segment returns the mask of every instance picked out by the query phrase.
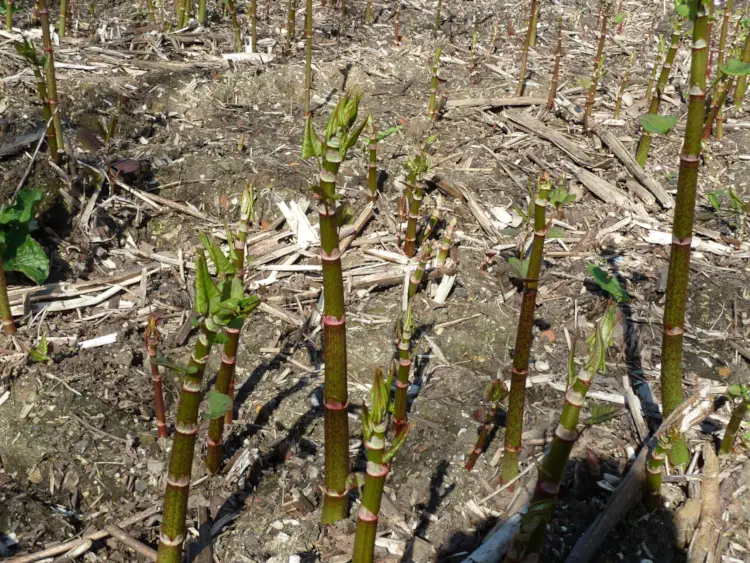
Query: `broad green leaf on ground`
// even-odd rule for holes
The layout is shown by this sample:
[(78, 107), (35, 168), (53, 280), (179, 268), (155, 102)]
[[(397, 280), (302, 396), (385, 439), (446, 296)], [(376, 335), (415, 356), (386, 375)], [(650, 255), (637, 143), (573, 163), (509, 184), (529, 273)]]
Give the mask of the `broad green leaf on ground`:
[(618, 302), (630, 302), (630, 297), (624, 289), (620, 285), (619, 281), (614, 276), (610, 276), (602, 269), (590, 263), (588, 267), (589, 272), (598, 286)]
[(29, 222), (34, 216), (36, 204), (42, 200), (44, 196), (43, 192), (39, 190), (22, 190), (17, 195), (14, 203), (0, 211), (0, 225), (5, 225), (15, 222), (23, 224)]
[(14, 229), (5, 233), (2, 255), (3, 264), (5, 271), (20, 271), (40, 286), (46, 280), (49, 274), (49, 260), (40, 244), (32, 238), (30, 234), (24, 230)]
[(721, 71), (725, 74), (731, 76), (746, 76), (750, 74), (750, 64), (742, 61), (738, 59), (729, 59), (726, 63), (720, 66)]
[(233, 400), (227, 395), (214, 390), (210, 390), (206, 396), (208, 411), (207, 413), (202, 413), (202, 417), (209, 420), (223, 417), (232, 408)]
[(668, 115), (645, 114), (640, 116), (640, 121), (642, 128), (652, 134), (666, 134), (673, 129), (677, 122), (677, 117)]

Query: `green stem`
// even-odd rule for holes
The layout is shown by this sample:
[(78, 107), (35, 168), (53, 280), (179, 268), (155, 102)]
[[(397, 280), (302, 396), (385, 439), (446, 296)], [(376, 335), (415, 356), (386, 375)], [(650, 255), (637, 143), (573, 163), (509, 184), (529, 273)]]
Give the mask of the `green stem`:
[(537, 0), (531, 0), (531, 12), (527, 31), (524, 42), (521, 63), (521, 68), (519, 74), (519, 80), (516, 91), (516, 96), (522, 96), (524, 92), (525, 87), (528, 52), (531, 40), (532, 34), (535, 34), (534, 26), (535, 22), (535, 15), (537, 7)]
[(422, 243), (430, 238), (434, 231), (437, 224), (439, 220), (439, 209), (436, 207), (432, 212), (428, 219), (423, 231), (420, 235), (420, 238)]
[(435, 31), (438, 31), (441, 23), (441, 16), (442, 0), (438, 0), (437, 3), (435, 21), (435, 25), (434, 27)]
[(488, 407), (485, 419), (481, 430), (474, 447), (464, 468), (469, 471), (473, 470), (476, 462), (484, 450), (485, 444), (493, 425), (497, 410), (497, 404), (493, 404), (492, 406)]
[(185, 373), (179, 403), (169, 467), (158, 551), (157, 563), (180, 563), (182, 555), (182, 545), (185, 538), (185, 523), (195, 442), (198, 429), (198, 413), (201, 396), (202, 381), (208, 356), (219, 327), (208, 317), (204, 322), (189, 363), (188, 370), (195, 369), (194, 373)]
[(147, 8), (147, 16), (150, 23), (157, 23), (155, 16), (155, 7), (153, 1), (154, 0), (146, 0)]
[(13, 19), (12, 15), (13, 11), (13, 4), (12, 0), (6, 0), (5, 5), (5, 11), (6, 31), (12, 34)]
[(534, 208), (534, 233), (527, 273), (527, 278), (523, 283), (523, 294), (514, 350), (507, 418), (503, 461), (501, 477), (503, 483), (507, 483), (518, 475), (518, 460), (521, 447), (526, 384), (532, 339), (537, 292), (543, 257), (544, 242), (549, 226), (546, 219), (546, 209), (551, 188), (548, 175), (545, 171), (539, 179), (539, 186)]
[(407, 423), (407, 395), (409, 379), (412, 363), (410, 352), (412, 334), (414, 325), (411, 304), (410, 304), (403, 316), (398, 336), (398, 362), (393, 422), (394, 426), (394, 434), (398, 435)]
[(54, 124), (52, 118), (52, 112), (50, 108), (46, 85), (41, 71), (39, 67), (34, 64), (33, 70), (37, 84), (37, 89), (42, 102), (44, 119), (47, 125), (46, 134), (50, 155), (53, 159), (57, 157), (58, 151), (57, 142)]
[[(735, 110), (739, 111), (742, 105), (747, 88), (747, 75), (738, 77), (734, 92), (734, 102)], [(741, 60), (746, 63), (750, 62), (750, 31), (745, 39), (745, 40), (742, 52)]]
[(720, 37), (718, 51), (717, 64), (720, 68), (724, 64), (728, 31), (731, 14), (733, 7), (733, 0), (728, 0), (724, 9), (722, 19), (722, 25), (720, 33)]
[(312, 65), (311, 67), (312, 57), (313, 29), (312, 23), (313, 11), (312, 0), (306, 0), (305, 31), (306, 44), (305, 47), (305, 93), (304, 108), (305, 116), (309, 116), (311, 111), (310, 106), (312, 71)]
[(723, 107), (734, 80), (734, 77), (730, 77), (723, 75), (714, 93), (714, 97), (711, 110), (706, 120), (703, 128), (702, 139), (704, 141), (708, 140), (711, 134), (713, 124), (715, 120), (717, 120), (719, 113)]
[(176, 0), (177, 21), (177, 25), (178, 29), (182, 29), (185, 25), (187, 4), (190, 0)]
[(7, 336), (13, 336), (16, 332), (16, 328), (11, 310), (7, 293), (7, 287), (2, 259), (0, 256), (0, 319), (2, 322), (3, 333)]
[(320, 189), (323, 196), (319, 211), (324, 302), (323, 323), (325, 374), (324, 388), (325, 416), (325, 493), (322, 518), (324, 525), (346, 518), (347, 512), (347, 491), (346, 480), (349, 473), (348, 440), (348, 413), (346, 330), (344, 292), (338, 227), (335, 202), (336, 178), (342, 159), (339, 150), (339, 139), (334, 137), (327, 140), (320, 170)]
[(440, 268), (444, 267), (446, 263), (454, 234), (457, 226), (457, 221), (454, 216), (449, 223), (444, 232), (443, 239), (440, 244), (440, 248), (438, 253), (436, 266)]
[(296, 0), (289, 0), (288, 5), (287, 32), (287, 50), (291, 50), (291, 46), (294, 40), (295, 34), (296, 6)]
[(410, 301), (416, 293), (422, 281), (425, 272), (427, 260), (429, 259), (432, 249), (429, 242), (420, 250), (419, 261), (417, 267), (411, 275), (409, 280), (408, 297)]
[[(690, 82), (690, 94), (683, 147), (680, 157), (680, 165), (675, 205), (663, 327), (661, 383), (663, 410), (663, 416), (667, 416), (683, 401), (682, 369), (683, 341), (693, 225), (701, 148), (701, 137), (705, 112), (707, 52), (708, 45), (706, 9), (703, 1), (699, 0), (693, 31)], [(673, 443), (669, 458), (674, 466), (684, 466), (690, 458), (684, 439), (680, 438)]]
[(411, 195), (409, 201), (409, 211), (404, 246), (404, 252), (408, 258), (415, 256), (416, 244), (417, 225), (420, 214), (420, 210), (423, 198), (424, 189), (421, 181), (417, 181), (417, 185), (413, 186), (411, 190)]
[(562, 52), (562, 16), (560, 16), (558, 22), (558, 35), (557, 44), (555, 52), (555, 59), (547, 105), (547, 110), (552, 110), (554, 107), (554, 101), (558, 87), (560, 63)]
[(726, 428), (725, 433), (720, 446), (719, 452), (721, 455), (731, 453), (737, 433), (750, 405), (750, 402), (743, 400), (738, 404), (736, 405), (733, 411), (729, 422)]
[(375, 202), (378, 198), (378, 182), (377, 159), (377, 145), (378, 141), (377, 134), (377, 130), (373, 118), (369, 116), (369, 138), (368, 142), (369, 148), (368, 173), (368, 191), (369, 189), (368, 201)]
[(60, 39), (64, 39), (67, 29), (67, 20), (68, 4), (68, 0), (60, 0), (60, 11), (58, 25), (58, 35)]
[(154, 390), (155, 414), (159, 438), (168, 438), (162, 386), (162, 379), (159, 367), (156, 363), (158, 341), (157, 320), (156, 316), (152, 314), (149, 318), (145, 334), (144, 343), (150, 359), (153, 386)]
[(597, 89), (603, 63), (603, 56), (606, 39), (608, 15), (606, 7), (603, 6), (601, 16), (601, 27), (599, 40), (594, 62), (594, 70), (591, 79), (591, 84), (588, 90), (583, 119), (584, 130), (588, 131), (590, 127), (589, 121), (592, 113)]
[(623, 77), (617, 97), (614, 112), (614, 119), (618, 119), (620, 113), (623, 95), (626, 88), (629, 77), (630, 70), (635, 56), (635, 50), (631, 55)]
[(437, 113), (436, 97), (438, 86), (438, 71), (439, 61), (442, 49), (442, 47), (438, 47), (435, 54), (432, 70), (431, 89), (428, 107), (428, 114), (434, 119), (436, 119)]
[(365, 24), (367, 25), (371, 25), (372, 23), (371, 2), (371, 0), (367, 0), (366, 4), (365, 19)]
[(198, 0), (198, 13), (197, 20), (200, 25), (202, 25), (205, 23), (206, 15), (206, 0)]
[(242, 45), (241, 32), (238, 20), (237, 15), (236, 7), (233, 0), (225, 0), (229, 11), (235, 38), (235, 46), (236, 52), (242, 52)]
[[(667, 83), (671, 69), (675, 59), (681, 37), (682, 27), (682, 21), (678, 18), (673, 27), (671, 38), (670, 47), (663, 64), (656, 85), (656, 91), (650, 99), (648, 114), (656, 115), (658, 113), (662, 95)], [(648, 156), (652, 137), (650, 133), (643, 128), (636, 153), (636, 161), (641, 167), (645, 166)], [(654, 71), (658, 66), (654, 65)]]
[(646, 485), (644, 489), (644, 503), (649, 511), (657, 510), (661, 503), (661, 497), (660, 492), (662, 480), (662, 472), (668, 453), (672, 446), (672, 437), (670, 433), (665, 433), (659, 436), (656, 444), (650, 453), (648, 459), (647, 464)]
[(401, 0), (396, 0), (396, 10), (394, 20), (394, 46), (398, 47), (400, 44), (400, 34), (399, 30), (401, 9)]
[(531, 16), (532, 22), (530, 29), (529, 44), (530, 47), (536, 47), (537, 30), (539, 15), (539, 6), (538, 2), (532, 2), (532, 12)]
[(60, 112), (58, 105), (57, 86), (56, 81), (54, 61), (54, 54), (49, 29), (49, 13), (47, 4), (47, 0), (38, 0), (40, 22), (42, 30), (43, 46), (46, 57), (45, 69), (47, 82), (48, 103), (50, 111), (53, 117), (53, 122), (57, 144), (57, 151), (52, 157), (53, 162), (60, 164), (60, 155), (59, 151), (64, 145), (64, 141), (62, 135)]

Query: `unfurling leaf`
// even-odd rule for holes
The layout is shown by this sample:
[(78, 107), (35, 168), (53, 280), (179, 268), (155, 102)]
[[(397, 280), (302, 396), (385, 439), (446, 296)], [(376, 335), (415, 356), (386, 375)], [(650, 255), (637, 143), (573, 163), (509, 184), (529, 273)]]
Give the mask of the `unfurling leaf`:
[(375, 138), (376, 138), (377, 143), (396, 133), (400, 132), (404, 128), (400, 125), (394, 126), (382, 131), (378, 132)]
[(518, 538), (521, 542), (526, 543), (537, 528), (545, 522), (549, 517), (554, 507), (554, 500), (542, 500), (530, 504), (528, 509), (521, 519), (520, 526), (518, 533)]
[(725, 74), (729, 76), (746, 76), (750, 74), (750, 63), (741, 61), (741, 60), (732, 58), (734, 59), (729, 59), (726, 63), (720, 66), (720, 70)]
[(207, 413), (203, 413), (203, 418), (210, 420), (225, 416), (228, 411), (232, 408), (233, 402), (232, 398), (223, 393), (220, 393), (214, 390), (210, 390), (206, 396), (208, 411)]
[(206, 263), (205, 257), (201, 251), (196, 253), (195, 266), (196, 266), (195, 283), (195, 309), (197, 313), (204, 316), (208, 314), (212, 293), (210, 286), (218, 293), (209, 275)]
[(404, 444), (408, 435), (410, 427), (408, 422), (394, 439), (392, 444), (388, 452), (384, 455), (383, 460), (383, 464), (388, 464), (395, 456), (398, 451)]
[(725, 190), (714, 190), (706, 194), (706, 197), (711, 205), (717, 213), (720, 211), (721, 205), (721, 201), (720, 197), (726, 193)]
[(505, 384), (502, 380), (496, 379), (489, 383), (485, 391), (485, 400), (488, 402), (497, 403), (501, 401), (508, 395), (508, 391)]
[(525, 280), (528, 273), (529, 259), (520, 260), (520, 259), (511, 256), (508, 260), (511, 270), (512, 276), (519, 280)]
[(47, 340), (46, 333), (47, 332), (43, 333), (39, 344), (35, 347), (29, 350), (29, 358), (34, 362), (44, 362), (51, 361), (51, 359), (48, 355), (48, 345)]
[(640, 116), (640, 124), (646, 131), (652, 134), (667, 134), (673, 129), (677, 122), (677, 117), (668, 115), (645, 114)]
[(378, 368), (376, 371), (373, 383), (370, 392), (370, 396), (371, 412), (370, 417), (372, 425), (379, 425), (384, 420), (387, 409), (389, 394), (388, 390), (386, 389), (382, 371)]
[(588, 269), (594, 280), (599, 287), (610, 295), (614, 299), (618, 302), (630, 302), (630, 297), (624, 289), (620, 285), (619, 281), (614, 276), (610, 276), (600, 268), (592, 264), (588, 264)]
[(585, 367), (588, 372), (592, 374), (598, 371), (604, 371), (606, 366), (606, 352), (608, 348), (612, 343), (612, 337), (617, 323), (616, 306), (612, 303), (595, 327), (594, 331), (587, 341), (589, 347), (589, 351)]
[(623, 409), (617, 405), (608, 405), (596, 403), (590, 404), (590, 416), (583, 422), (588, 426), (598, 425), (615, 418), (623, 412)]
[(303, 137), (302, 153), (301, 155), (303, 160), (315, 156), (319, 157), (322, 153), (322, 144), (315, 131), (311, 116), (308, 116), (305, 123), (305, 127)]
[(626, 17), (626, 13), (624, 12), (619, 12), (615, 15), (614, 20), (614, 24), (618, 24), (624, 21)]
[(573, 337), (569, 353), (568, 360), (568, 371), (567, 386), (566, 391), (575, 383), (577, 375), (576, 373), (575, 358), (576, 346), (577, 338)]
[(197, 366), (183, 366), (172, 362), (164, 356), (158, 356), (151, 359), (151, 363), (157, 365), (164, 367), (173, 371), (189, 374), (191, 375), (197, 372)]
[(227, 257), (215, 241), (203, 233), (201, 233), (199, 238), (208, 252), (211, 259), (220, 273), (226, 275), (232, 275), (236, 274), (236, 270)]

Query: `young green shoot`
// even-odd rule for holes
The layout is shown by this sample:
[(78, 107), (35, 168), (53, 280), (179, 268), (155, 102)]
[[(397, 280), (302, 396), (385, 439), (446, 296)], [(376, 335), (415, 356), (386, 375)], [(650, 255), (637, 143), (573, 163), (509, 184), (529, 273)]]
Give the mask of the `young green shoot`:
[(62, 132), (60, 109), (58, 103), (57, 83), (56, 78), (54, 60), (54, 52), (49, 27), (49, 13), (47, 0), (38, 0), (40, 22), (42, 30), (43, 47), (45, 54), (45, 70), (47, 84), (48, 104), (52, 117), (56, 136), (58, 153), (51, 158), (55, 164), (59, 164), (60, 160), (60, 156), (59, 151), (64, 148), (64, 143)]
[(614, 119), (619, 119), (620, 112), (621, 108), (623, 95), (626, 89), (629, 78), (630, 71), (635, 56), (635, 52), (634, 50), (629, 59), (620, 87), (618, 91), (614, 112)]
[(448, 225), (445, 229), (438, 253), (436, 264), (437, 268), (441, 268), (445, 266), (452, 243), (453, 236), (457, 227), (457, 221), (455, 217), (450, 220)]
[(648, 458), (647, 463), (646, 485), (644, 489), (644, 503), (648, 510), (652, 511), (658, 509), (661, 504), (661, 493), (662, 473), (669, 450), (671, 449), (673, 440), (679, 437), (679, 433), (672, 427), (665, 432), (658, 435), (656, 443)]
[(408, 299), (411, 301), (416, 294), (422, 282), (426, 268), (427, 263), (431, 258), (432, 248), (430, 242), (427, 242), (420, 251), (416, 268), (412, 273), (409, 280), (408, 295)]
[(157, 328), (158, 317), (152, 313), (148, 319), (144, 337), (144, 345), (150, 359), (152, 379), (154, 394), (155, 413), (158, 435), (161, 438), (168, 438), (168, 432), (166, 421), (164, 401), (162, 386), (162, 379), (159, 367), (154, 361), (158, 355), (158, 349), (159, 334)]
[(604, 47), (606, 42), (608, 17), (608, 7), (605, 2), (602, 6), (600, 15), (601, 23), (600, 34), (597, 49), (594, 60), (594, 67), (587, 95), (583, 119), (583, 126), (586, 131), (590, 130), (590, 120), (594, 104), (599, 81), (603, 76), (605, 72), (604, 67)]
[(547, 104), (547, 109), (551, 111), (554, 107), (554, 101), (557, 91), (559, 78), (560, 62), (562, 55), (562, 14), (558, 20), (558, 32), (557, 43), (555, 51), (555, 59), (552, 77), (551, 80)]
[(412, 303), (410, 301), (407, 307), (397, 325), (397, 338), (398, 362), (393, 420), (395, 434), (398, 434), (407, 424), (407, 394), (412, 363), (411, 354), (411, 340), (414, 329), (414, 323)]
[(417, 227), (420, 216), (420, 210), (424, 195), (424, 178), (430, 167), (429, 159), (423, 150), (419, 155), (408, 159), (405, 166), (407, 172), (408, 204), (409, 208), (407, 226), (404, 245), (404, 253), (410, 258), (414, 256), (416, 248)]
[(435, 53), (432, 67), (431, 88), (428, 106), (428, 113), (434, 121), (437, 117), (437, 100), (436, 102), (438, 88), (439, 78), (438, 72), (440, 56), (442, 51), (442, 47), (438, 47)]
[(311, 111), (310, 101), (312, 81), (312, 55), (313, 33), (313, 26), (312, 22), (313, 14), (313, 9), (312, 0), (306, 0), (305, 19), (305, 58), (304, 111), (306, 119), (310, 119)]
[(529, 22), (523, 46), (521, 62), (521, 67), (519, 73), (519, 80), (516, 91), (516, 96), (522, 96), (524, 92), (526, 80), (528, 53), (532, 38), (536, 33), (536, 20), (537, 4), (538, 0), (531, 0), (531, 4)]
[(726, 392), (733, 407), (731, 416), (723, 437), (719, 450), (719, 454), (723, 455), (731, 453), (733, 448), (737, 433), (744, 419), (750, 405), (750, 390), (747, 386), (739, 384), (733, 384), (728, 386)]
[(508, 394), (507, 388), (503, 381), (498, 378), (489, 383), (485, 391), (484, 399), (488, 406), (484, 409), (480, 409), (480, 414), (483, 414), (482, 426), (476, 442), (465, 465), (466, 471), (471, 471), (474, 467), (478, 459), (483, 452), (486, 446), (487, 439), (493, 427), (496, 414), (500, 403)]

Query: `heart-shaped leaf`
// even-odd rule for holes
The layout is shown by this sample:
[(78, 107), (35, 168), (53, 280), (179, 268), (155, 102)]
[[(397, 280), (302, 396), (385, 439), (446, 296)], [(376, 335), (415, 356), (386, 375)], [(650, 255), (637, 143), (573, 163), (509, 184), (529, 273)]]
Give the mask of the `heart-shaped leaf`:
[(598, 286), (619, 302), (626, 302), (630, 301), (630, 297), (624, 289), (620, 285), (618, 279), (613, 276), (609, 276), (604, 270), (592, 264), (588, 264), (588, 270), (589, 272)]
[(677, 118), (676, 116), (649, 114), (640, 115), (640, 121), (642, 128), (652, 134), (666, 134), (673, 129), (677, 122)]
[(233, 401), (232, 398), (227, 395), (210, 389), (206, 396), (208, 411), (207, 413), (202, 413), (203, 418), (211, 420), (222, 417), (232, 408)]

